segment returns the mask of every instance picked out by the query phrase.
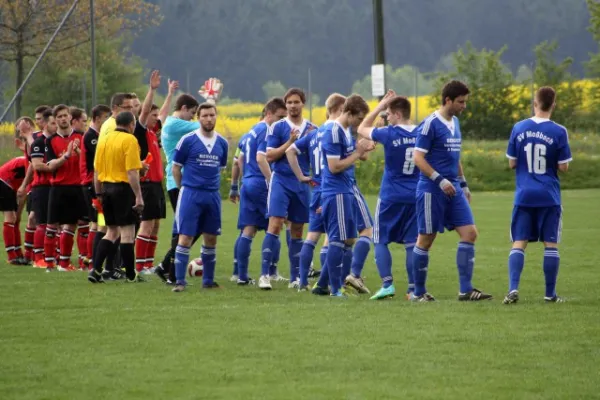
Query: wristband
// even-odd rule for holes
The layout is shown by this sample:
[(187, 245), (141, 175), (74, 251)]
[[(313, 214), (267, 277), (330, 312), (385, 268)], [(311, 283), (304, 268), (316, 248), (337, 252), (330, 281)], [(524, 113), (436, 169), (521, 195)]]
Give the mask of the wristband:
[(442, 176), (436, 171), (434, 171), (429, 178), (435, 183), (438, 185), (442, 182), (445, 178)]
[(462, 188), (464, 188), (468, 187), (468, 185), (465, 177), (463, 176), (458, 176), (457, 178), (460, 184), (461, 189)]
[(232, 184), (231, 187), (231, 189), (229, 190), (234, 191), (238, 191), (238, 184)]

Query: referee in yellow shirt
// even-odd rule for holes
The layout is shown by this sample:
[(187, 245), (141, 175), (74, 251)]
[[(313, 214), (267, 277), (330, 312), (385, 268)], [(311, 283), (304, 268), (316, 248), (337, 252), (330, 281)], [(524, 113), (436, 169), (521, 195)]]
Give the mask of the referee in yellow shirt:
[(94, 183), (97, 196), (102, 208), (107, 229), (106, 234), (98, 245), (93, 264), (94, 269), (88, 274), (88, 280), (92, 283), (103, 283), (102, 272), (102, 266), (109, 253), (116, 250), (115, 241), (120, 237), (120, 251), (128, 282), (138, 282), (143, 280), (136, 274), (134, 249), (135, 227), (144, 206), (140, 184), (139, 170), (143, 168), (140, 159), (140, 148), (137, 140), (133, 134), (136, 123), (135, 116), (131, 112), (127, 111), (118, 113), (115, 119), (116, 128), (100, 137), (97, 146), (94, 163)]
[(134, 107), (134, 99), (137, 97), (130, 93), (117, 93), (112, 96), (111, 101), (111, 108), (112, 114), (102, 125), (99, 133), (100, 137), (106, 135), (106, 133), (111, 132), (115, 130), (117, 126), (116, 121), (116, 117), (119, 113), (128, 111), (133, 113)]

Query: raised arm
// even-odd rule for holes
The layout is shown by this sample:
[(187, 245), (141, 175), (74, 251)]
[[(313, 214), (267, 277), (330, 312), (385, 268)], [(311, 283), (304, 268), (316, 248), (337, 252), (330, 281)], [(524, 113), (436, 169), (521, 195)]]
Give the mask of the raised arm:
[(179, 81), (173, 81), (169, 79), (168, 82), (168, 92), (163, 104), (161, 108), (159, 114), (159, 118), (163, 125), (165, 121), (168, 116), (171, 109), (171, 104), (173, 96), (179, 86)]
[(150, 114), (155, 90), (160, 86), (161, 77), (158, 70), (154, 70), (151, 74), (149, 86), (149, 89), (143, 103), (139, 119), (140, 123), (144, 126), (146, 126), (147, 119)]
[(386, 94), (378, 104), (365, 118), (359, 126), (357, 131), (359, 136), (366, 139), (372, 140), (371, 133), (373, 130), (375, 121), (379, 114), (385, 110), (392, 99), (396, 97), (396, 93), (392, 90), (388, 90)]

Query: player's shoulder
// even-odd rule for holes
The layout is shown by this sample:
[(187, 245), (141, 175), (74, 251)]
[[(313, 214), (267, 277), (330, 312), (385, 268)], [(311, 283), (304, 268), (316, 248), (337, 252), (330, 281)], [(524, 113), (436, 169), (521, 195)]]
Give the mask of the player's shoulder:
[(215, 131), (214, 133), (215, 133), (217, 143), (222, 146), (226, 148), (228, 148), (229, 144), (226, 138), (222, 136), (222, 135)]
[(419, 133), (425, 136), (427, 136), (432, 129), (432, 127), (434, 128), (439, 124), (442, 122), (439, 119), (439, 117), (436, 112), (433, 112), (418, 125), (415, 130), (417, 134)]
[(254, 125), (249, 133), (253, 133), (253, 137), (255, 138), (267, 132), (268, 128), (268, 124), (264, 121), (260, 121)]

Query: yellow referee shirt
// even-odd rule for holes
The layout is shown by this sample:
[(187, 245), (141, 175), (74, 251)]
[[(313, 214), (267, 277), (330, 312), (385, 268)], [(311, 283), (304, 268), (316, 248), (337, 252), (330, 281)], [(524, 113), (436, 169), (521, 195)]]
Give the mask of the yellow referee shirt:
[(98, 140), (94, 162), (94, 168), (98, 175), (98, 180), (102, 182), (117, 183), (121, 182), (128, 183), (127, 171), (132, 170), (138, 170), (142, 168), (142, 164), (140, 158), (140, 148), (137, 140), (134, 135), (127, 132), (118, 127), (102, 136)]
[(101, 137), (105, 135), (106, 133), (110, 132), (115, 131), (117, 127), (116, 123), (116, 119), (112, 116), (111, 116), (102, 124), (99, 135)]

